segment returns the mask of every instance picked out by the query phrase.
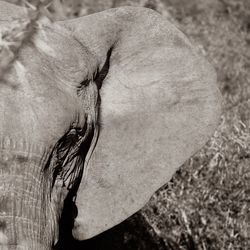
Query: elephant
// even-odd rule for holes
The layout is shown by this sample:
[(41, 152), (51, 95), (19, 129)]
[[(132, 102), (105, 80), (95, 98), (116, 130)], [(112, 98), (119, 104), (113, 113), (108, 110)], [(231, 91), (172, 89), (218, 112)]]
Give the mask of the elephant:
[[(219, 123), (221, 112), (221, 96), (216, 81), (216, 72), (208, 61), (178, 28), (155, 11), (146, 8), (125, 6), (73, 19), (52, 22), (48, 19), (42, 17), (36, 22), (35, 31), (17, 52), (17, 56), (10, 66), (1, 77), (0, 84), (0, 241), (1, 249), (52, 249), (58, 241), (60, 226), (60, 221), (66, 202), (74, 204), (75, 210), (72, 223), (72, 233), (76, 240), (86, 240), (118, 224), (142, 208), (148, 201), (155, 191), (168, 182), (179, 167), (195, 153), (202, 148), (213, 134)], [(0, 1), (0, 26), (1, 30), (14, 20), (21, 18), (28, 18), (27, 8)]]

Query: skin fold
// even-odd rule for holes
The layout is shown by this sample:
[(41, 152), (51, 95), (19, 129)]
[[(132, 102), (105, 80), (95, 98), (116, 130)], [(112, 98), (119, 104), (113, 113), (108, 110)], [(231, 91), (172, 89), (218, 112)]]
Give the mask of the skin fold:
[[(1, 77), (0, 86), (0, 249), (52, 249), (59, 239), (59, 224), (65, 204), (69, 202), (76, 210), (75, 214), (68, 215), (72, 220), (73, 236), (80, 240), (89, 238), (119, 223), (140, 209), (155, 191), (168, 181), (181, 164), (202, 147), (213, 133), (218, 123), (221, 107), (221, 97), (216, 85), (216, 76), (212, 67), (195, 49), (185, 36), (171, 24), (154, 11), (142, 8), (123, 7), (76, 19), (52, 23), (46, 19), (39, 19), (30, 38), (23, 44), (11, 66)], [(27, 11), (23, 8), (0, 1), (0, 28), (7, 27), (8, 23), (17, 18), (27, 18)]]

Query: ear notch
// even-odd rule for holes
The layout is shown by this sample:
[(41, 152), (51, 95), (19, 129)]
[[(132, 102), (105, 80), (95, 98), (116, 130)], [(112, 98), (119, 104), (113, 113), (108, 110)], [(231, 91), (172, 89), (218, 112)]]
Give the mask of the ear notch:
[[(85, 170), (84, 177), (78, 191), (78, 196), (76, 201), (78, 212), (73, 233), (77, 239), (87, 239), (119, 223), (140, 209), (148, 200), (155, 191), (167, 182), (184, 162), (205, 144), (216, 128), (220, 116), (221, 98), (216, 85), (216, 75), (213, 69), (205, 59), (197, 53), (186, 37), (170, 23), (154, 11), (141, 8), (124, 7), (124, 8), (113, 9), (67, 22), (62, 24), (71, 30), (72, 34), (94, 54), (98, 57), (101, 65), (105, 65), (107, 51), (110, 56), (108, 73), (100, 90), (101, 102), (100, 118), (102, 126), (96, 147)], [(107, 71), (107, 67), (102, 67)]]

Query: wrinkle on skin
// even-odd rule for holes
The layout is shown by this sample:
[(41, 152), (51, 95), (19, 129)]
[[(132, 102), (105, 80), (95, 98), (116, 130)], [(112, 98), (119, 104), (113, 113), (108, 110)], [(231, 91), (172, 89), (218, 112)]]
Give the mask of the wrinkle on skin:
[[(8, 236), (8, 240), (7, 245), (13, 244), (24, 249), (44, 249), (35, 247), (39, 242), (41, 237), (45, 239), (43, 243), (47, 245), (43, 231), (38, 228), (46, 228), (46, 230), (53, 230), (53, 227), (49, 228), (48, 225), (52, 225), (52, 213), (53, 207), (47, 208), (40, 206), (50, 199), (42, 194), (44, 193), (48, 194), (49, 182), (44, 179), (42, 167), (47, 161), (50, 152), (45, 152), (46, 148), (36, 144), (32, 145), (27, 142), (18, 145), (19, 139), (5, 138), (1, 140), (2, 142), (0, 148), (0, 161), (5, 158), (5, 153), (8, 152), (8, 161), (7, 159), (8, 168), (2, 170), (0, 174), (0, 188), (1, 192), (0, 203), (0, 250), (3, 243), (1, 240), (1, 232)], [(28, 244), (22, 244), (22, 237), (16, 238), (17, 235), (22, 235), (30, 244), (34, 244), (34, 247), (27, 248)], [(40, 192), (43, 188), (44, 192)], [(42, 221), (47, 221), (47, 225), (45, 222)]]
[(2, 245), (6, 245), (8, 242), (8, 238), (4, 233), (0, 231), (0, 247)]

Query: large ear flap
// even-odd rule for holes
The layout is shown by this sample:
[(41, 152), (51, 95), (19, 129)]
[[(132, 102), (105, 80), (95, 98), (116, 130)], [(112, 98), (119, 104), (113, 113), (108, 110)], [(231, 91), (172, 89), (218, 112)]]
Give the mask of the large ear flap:
[(73, 35), (97, 57), (101, 68), (105, 61), (109, 60), (109, 69), (100, 91), (101, 101), (100, 120), (101, 128), (98, 142), (85, 171), (76, 201), (78, 212), (73, 233), (76, 238), (85, 239), (93, 236), (119, 223), (140, 209), (149, 199), (151, 195), (171, 178), (177, 169), (191, 156), (202, 147), (213, 133), (218, 123), (220, 112), (220, 104), (221, 98), (217, 88), (215, 72), (202, 56), (199, 56), (185, 36), (175, 27), (154, 11), (142, 8), (125, 7), (110, 10), (62, 23), (72, 31)]

